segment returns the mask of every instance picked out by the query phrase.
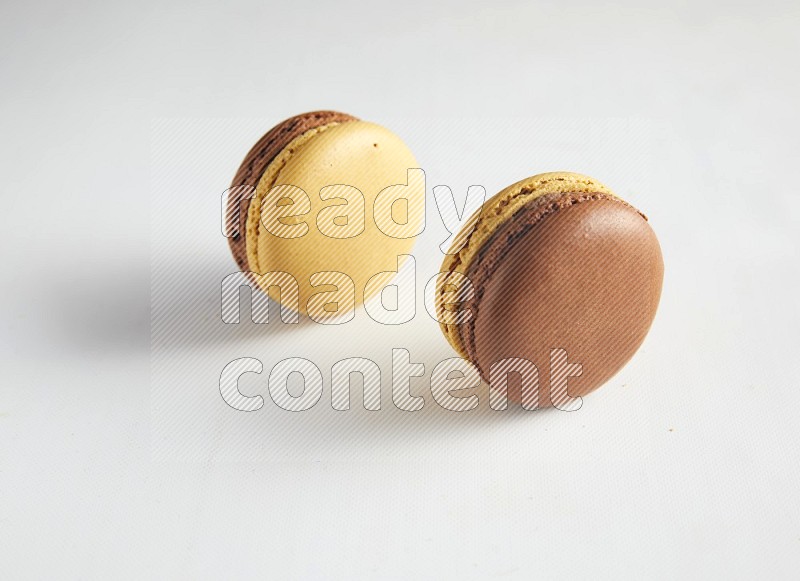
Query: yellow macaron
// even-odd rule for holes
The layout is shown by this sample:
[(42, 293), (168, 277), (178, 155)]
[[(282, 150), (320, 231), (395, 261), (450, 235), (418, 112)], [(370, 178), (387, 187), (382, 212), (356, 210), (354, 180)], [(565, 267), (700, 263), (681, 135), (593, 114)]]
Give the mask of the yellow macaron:
[[(380, 289), (368, 283), (376, 274), (398, 270), (398, 258), (409, 253), (424, 221), (425, 182), (414, 178), (421, 175), (414, 156), (401, 139), (386, 128), (340, 113), (325, 111), (305, 114), (284, 121), (265, 135), (246, 157), (234, 179), (234, 190), (247, 193), (229, 198), (229, 219), (244, 226), (230, 238), (231, 250), (241, 269), (259, 275), (270, 273), (288, 273), (297, 281), (299, 297), (288, 306), (294, 310), (320, 318), (333, 318), (362, 302)], [(287, 307), (287, 291), (272, 284), (273, 279), (255, 277), (269, 296)]]

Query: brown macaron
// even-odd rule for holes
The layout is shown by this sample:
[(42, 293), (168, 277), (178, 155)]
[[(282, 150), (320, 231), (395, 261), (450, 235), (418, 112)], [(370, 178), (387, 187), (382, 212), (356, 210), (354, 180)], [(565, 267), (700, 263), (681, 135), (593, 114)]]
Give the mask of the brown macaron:
[[(484, 380), (493, 386), (509, 368), (508, 362), (515, 359), (533, 363), (538, 371), (538, 407), (563, 406), (566, 400), (588, 394), (605, 383), (625, 365), (641, 345), (654, 319), (662, 289), (663, 265), (659, 243), (645, 216), (591, 177), (566, 172), (557, 172), (534, 176), (507, 187), (484, 204), (478, 217), (466, 222), (473, 230), (459, 234), (441, 269), (445, 274), (435, 296), (441, 320), (453, 321), (457, 311), (466, 321), (441, 325), (448, 340), (457, 351), (476, 365)], [(520, 382), (508, 381), (508, 398), (521, 404)], [(472, 285), (472, 296), (465, 295), (468, 283)], [(563, 394), (551, 381), (565, 387)]]

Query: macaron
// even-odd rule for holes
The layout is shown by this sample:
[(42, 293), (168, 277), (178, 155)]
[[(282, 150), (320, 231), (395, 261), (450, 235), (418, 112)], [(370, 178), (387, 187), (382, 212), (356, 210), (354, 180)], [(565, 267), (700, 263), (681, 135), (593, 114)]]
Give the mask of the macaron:
[[(409, 184), (409, 170), (418, 167), (413, 154), (399, 137), (387, 129), (347, 114), (333, 111), (316, 111), (295, 116), (273, 127), (248, 152), (235, 175), (228, 197), (226, 219), (230, 249), (240, 270), (249, 274), (271, 298), (294, 311), (322, 318), (335, 318), (380, 291), (379, 285), (367, 284), (376, 274), (398, 271), (398, 258), (408, 254), (414, 244), (414, 236), (409, 236), (424, 220), (424, 184)], [(279, 279), (262, 276), (271, 273), (286, 273), (297, 282), (296, 293), (272, 283)], [(392, 187), (403, 188), (404, 205), (391, 204), (398, 196), (379, 195)], [(393, 219), (403, 225), (399, 234), (384, 225)]]
[[(644, 341), (656, 314), (663, 282), (663, 262), (660, 246), (646, 216), (595, 179), (575, 173), (555, 172), (536, 175), (513, 184), (486, 201), (476, 215), (465, 223), (472, 230), (461, 232), (442, 266), (443, 275), (437, 288), (436, 306), (444, 335), (455, 350), (475, 365), (491, 388), (504, 371), (503, 363), (514, 359), (535, 364), (534, 380), (538, 379), (538, 407), (562, 406), (566, 400), (583, 396), (603, 385), (629, 361)], [(523, 394), (508, 381), (508, 398), (520, 404)], [(567, 390), (557, 395), (556, 382)]]

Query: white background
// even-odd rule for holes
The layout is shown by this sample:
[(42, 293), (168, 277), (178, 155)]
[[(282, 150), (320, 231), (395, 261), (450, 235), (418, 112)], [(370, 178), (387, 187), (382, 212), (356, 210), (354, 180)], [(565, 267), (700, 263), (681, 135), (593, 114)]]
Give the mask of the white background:
[[(447, 4), (230, 4), (180, 4), (40, 3), (4, 5), (0, 14), (4, 257), (0, 411), (0, 563), (8, 578), (586, 578), (796, 578), (800, 567), (798, 324), (800, 204), (793, 172), (799, 153), (798, 10), (791, 2), (731, 3), (531, 3), (502, 6)], [(371, 356), (387, 371), (391, 347), (405, 347), (427, 367), (453, 353), (425, 313), (383, 337), (362, 320), (338, 329), (306, 326), (292, 333), (246, 326), (219, 332), (213, 289), (233, 265), (219, 230), (219, 198), (248, 148), (270, 126), (293, 114), (320, 108), (338, 109), (390, 127), (407, 140), (433, 185), (448, 184), (461, 197), (469, 184), (483, 184), (489, 193), (536, 172), (563, 169), (593, 174), (648, 214), (662, 244), (666, 268), (663, 300), (651, 334), (632, 362), (576, 412), (442, 413), (431, 400), (419, 414), (338, 412), (322, 407), (289, 419), (277, 413), (257, 375), (242, 386), (268, 397), (264, 411), (246, 416), (223, 406), (216, 382), (224, 357), (256, 356), (270, 369), (276, 349), (315, 360), (325, 372), (334, 357)], [(151, 270), (154, 296), (185, 318), (175, 341), (150, 351)], [(433, 213), (414, 253), (426, 268), (435, 270), (443, 231)], [(185, 286), (174, 294), (157, 285), (162, 267), (171, 267)], [(175, 416), (160, 414), (163, 390), (172, 387), (180, 405)], [(185, 371), (165, 381), (159, 361)]]

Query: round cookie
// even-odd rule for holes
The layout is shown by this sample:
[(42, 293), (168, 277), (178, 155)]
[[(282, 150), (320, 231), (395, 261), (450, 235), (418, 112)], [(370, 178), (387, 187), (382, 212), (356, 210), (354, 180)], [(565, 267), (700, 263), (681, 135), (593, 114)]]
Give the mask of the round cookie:
[[(456, 351), (476, 365), (484, 380), (490, 383), (492, 364), (514, 357), (532, 362), (538, 367), (539, 406), (560, 405), (549, 397), (553, 363), (565, 365), (563, 349), (570, 364), (580, 364), (580, 373), (568, 378), (568, 394), (572, 397), (583, 396), (596, 389), (618, 372), (640, 347), (653, 321), (660, 297), (663, 275), (663, 264), (659, 243), (645, 216), (594, 179), (574, 173), (556, 172), (538, 175), (513, 184), (485, 202), (478, 217), (466, 223), (475, 225), (472, 232), (463, 232), (455, 239), (466, 242), (446, 256), (441, 271), (462, 274), (472, 283), (473, 296), (460, 304), (452, 299), (456, 275), (447, 275), (438, 287), (436, 299), (441, 321), (444, 312), (469, 309), (470, 319), (460, 324), (442, 324), (443, 332)], [(509, 389), (509, 398), (520, 403), (520, 392)]]
[[(319, 111), (293, 117), (278, 125), (261, 138), (244, 159), (233, 181), (227, 211), (229, 242), (234, 258), (242, 271), (251, 273), (265, 292), (283, 306), (320, 319), (336, 317), (380, 290), (377, 284), (367, 284), (375, 274), (398, 270), (398, 257), (411, 251), (415, 239), (407, 233), (417, 231), (424, 220), (424, 182), (408, 184), (409, 170), (418, 167), (415, 158), (399, 137), (382, 127), (339, 112)], [(257, 276), (269, 273), (287, 273), (297, 281), (299, 298), (274, 285), (275, 280)], [(388, 189), (402, 189), (403, 204), (387, 204), (397, 196), (378, 195)], [(387, 229), (385, 223), (389, 218), (406, 225), (395, 232)]]

